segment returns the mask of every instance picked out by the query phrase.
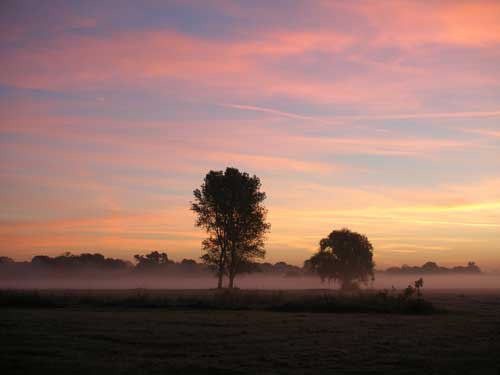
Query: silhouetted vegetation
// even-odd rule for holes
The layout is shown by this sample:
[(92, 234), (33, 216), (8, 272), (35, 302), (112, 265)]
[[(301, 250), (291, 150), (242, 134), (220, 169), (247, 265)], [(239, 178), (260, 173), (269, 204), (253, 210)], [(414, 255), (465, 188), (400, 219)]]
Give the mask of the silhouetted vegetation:
[(315, 254), (305, 263), (305, 267), (309, 268), (318, 274), (322, 281), (329, 280), (340, 281), (342, 289), (346, 290), (359, 289), (359, 282), (365, 283), (374, 276), (373, 248), (366, 236), (357, 233), (344, 228), (344, 229), (332, 231), (328, 236), (320, 241), (320, 250)]
[(414, 282), (414, 286), (417, 291), (417, 294), (419, 298), (422, 296), (422, 290), (424, 283), (423, 278), (420, 278)]
[(0, 262), (0, 280), (22, 280), (37, 279), (41, 280), (62, 279), (113, 279), (118, 281), (129, 278), (155, 278), (176, 277), (180, 275), (189, 277), (208, 276), (210, 272), (206, 266), (191, 259), (184, 259), (180, 262), (175, 262), (169, 259), (167, 254), (153, 251), (143, 255), (139, 254), (134, 256), (136, 264), (126, 260), (105, 257), (104, 255), (97, 253), (92, 254), (88, 253), (77, 255), (68, 252), (54, 257), (43, 255), (34, 256), (30, 262), (24, 262), (4, 261)]
[(229, 277), (229, 288), (233, 287), (235, 278), (237, 274), (248, 270), (255, 259), (264, 258), (265, 254), (264, 245), (264, 236), (271, 226), (266, 221), (267, 210), (262, 206), (267, 194), (260, 191), (261, 183), (257, 176), (251, 176), (234, 168), (226, 168), (225, 172), (221, 171), (210, 171), (206, 176), (200, 189), (194, 190), (194, 201), (191, 208), (197, 215), (196, 225), (205, 229), (209, 237), (202, 242), (203, 253), (202, 260), (216, 272), (218, 280), (217, 288), (222, 288), (224, 274)]
[(119, 259), (109, 258), (104, 257), (102, 254), (96, 253), (92, 254), (88, 253), (84, 253), (79, 255), (74, 255), (68, 252), (67, 252), (60, 256), (52, 257), (42, 255), (33, 257), (31, 263), (36, 266), (61, 270), (69, 270), (73, 271), (78, 270), (103, 270), (107, 271), (114, 270), (120, 270), (125, 269), (131, 266), (130, 262)]
[(368, 312), (406, 314), (426, 314), (438, 312), (432, 304), (422, 298), (415, 298), (414, 293), (388, 291), (351, 294), (330, 293), (317, 291), (297, 292), (271, 292), (228, 289), (193, 293), (172, 292), (168, 293), (157, 293), (141, 290), (116, 293), (59, 292), (39, 291), (0, 291), (0, 307), (44, 308), (49, 307), (55, 307), (62, 308), (66, 307), (155, 308), (189, 310), (193, 309), (210, 310), (252, 310), (294, 312), (318, 312), (331, 313)]
[[(148, 279), (189, 278), (211, 277), (212, 273), (207, 265), (192, 259), (183, 259), (179, 262), (170, 259), (165, 252), (153, 251), (145, 254), (138, 254), (134, 256), (135, 263), (126, 260), (106, 257), (98, 253), (85, 253), (77, 255), (67, 252), (59, 256), (54, 257), (43, 255), (34, 256), (31, 261), (17, 262), (9, 257), (0, 257), (0, 280), (31, 280), (87, 279), (126, 280), (130, 278)], [(273, 264), (268, 262), (261, 263), (247, 262), (240, 268), (240, 272), (253, 273), (257, 275), (284, 277), (292, 279), (316, 275), (316, 270), (311, 267), (310, 261), (305, 261), (303, 268), (280, 261)], [(447, 274), (481, 274), (480, 268), (470, 261), (467, 266), (459, 266), (451, 268), (438, 267), (394, 267), (384, 271), (377, 271), (389, 275), (408, 275), (415, 276)], [(323, 274), (323, 280), (328, 281), (328, 274)], [(425, 264), (436, 264), (431, 261)]]
[(421, 298), (416, 298), (403, 292), (398, 294), (391, 294), (387, 292), (380, 292), (376, 293), (362, 293), (355, 295), (330, 295), (326, 294), (319, 297), (312, 297), (288, 302), (280, 306), (274, 308), (278, 311), (301, 312), (349, 313), (357, 313), (361, 312), (366, 313), (390, 313), (413, 314), (429, 314), (436, 313), (437, 310), (432, 303)]
[(481, 273), (480, 268), (474, 262), (470, 262), (465, 266), (458, 266), (450, 268), (443, 267), (434, 262), (427, 262), (420, 266), (412, 266), (404, 265), (401, 267), (394, 267), (388, 268), (385, 272), (389, 274), (441, 274), (458, 273), (477, 274)]
[(175, 264), (175, 263), (169, 260), (168, 256), (165, 252), (159, 253), (158, 251), (154, 251), (150, 253), (145, 255), (134, 255), (134, 259), (137, 261), (136, 269), (140, 271), (153, 272), (163, 271), (165, 269), (170, 265)]
[[(0, 278), (17, 277), (27, 278), (34, 277), (80, 277), (88, 275), (96, 276), (123, 277), (131, 275), (162, 277), (173, 277), (178, 276), (189, 277), (208, 276), (211, 272), (207, 265), (191, 259), (183, 259), (179, 262), (171, 260), (165, 252), (154, 251), (144, 254), (138, 254), (134, 255), (135, 264), (127, 260), (108, 258), (101, 254), (97, 253), (92, 254), (88, 253), (77, 255), (67, 252), (62, 255), (53, 257), (44, 255), (34, 256), (30, 262), (17, 262), (7, 257), (0, 257)], [(240, 265), (240, 272), (255, 273), (269, 275), (292, 276), (300, 276), (304, 273), (301, 267), (290, 265), (285, 262), (267, 263), (246, 262), (244, 265)]]
[(0, 256), (0, 265), (3, 264), (10, 264), (14, 263), (14, 260), (12, 258), (4, 256)]

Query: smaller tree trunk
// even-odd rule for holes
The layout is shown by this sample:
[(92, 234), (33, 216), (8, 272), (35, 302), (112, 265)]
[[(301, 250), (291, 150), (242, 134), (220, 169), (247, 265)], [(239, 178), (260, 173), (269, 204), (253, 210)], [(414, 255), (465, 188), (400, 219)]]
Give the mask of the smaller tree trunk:
[(234, 283), (235, 274), (230, 274), (229, 277), (229, 283), (228, 285), (229, 289), (233, 289)]
[(222, 288), (223, 278), (223, 272), (219, 271), (218, 274), (218, 284), (217, 288), (220, 289)]

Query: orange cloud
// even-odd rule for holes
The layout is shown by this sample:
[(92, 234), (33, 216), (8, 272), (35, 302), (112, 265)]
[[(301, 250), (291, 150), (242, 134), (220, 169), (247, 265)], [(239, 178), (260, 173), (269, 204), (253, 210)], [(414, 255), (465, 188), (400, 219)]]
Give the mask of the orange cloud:
[(481, 46), (495, 44), (500, 42), (500, 25), (498, 21), (498, 15), (500, 11), (500, 4), (495, 1), (463, 1), (443, 2), (431, 4), (417, 1), (387, 1), (383, 2), (355, 4), (355, 8), (368, 19), (371, 24), (375, 27), (378, 43), (387, 44), (398, 44), (405, 47), (411, 47), (426, 44), (435, 44), (439, 43), (469, 46)]

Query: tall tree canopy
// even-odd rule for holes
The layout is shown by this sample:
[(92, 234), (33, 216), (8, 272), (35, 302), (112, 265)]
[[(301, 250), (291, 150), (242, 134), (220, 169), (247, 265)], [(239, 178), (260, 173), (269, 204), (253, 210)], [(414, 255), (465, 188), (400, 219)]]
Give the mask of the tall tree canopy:
[(332, 231), (328, 236), (320, 241), (320, 250), (307, 261), (306, 265), (318, 273), (322, 281), (326, 279), (336, 281), (340, 281), (342, 289), (350, 289), (357, 288), (359, 282), (367, 282), (374, 274), (373, 247), (366, 236), (353, 232), (345, 228), (344, 229)]
[(264, 237), (270, 228), (270, 224), (266, 222), (267, 211), (263, 204), (266, 194), (260, 190), (261, 183), (259, 178), (240, 171), (235, 168), (228, 168), (224, 171), (211, 171), (207, 174), (201, 187), (193, 191), (194, 197), (191, 208), (197, 215), (196, 225), (205, 229), (208, 236), (202, 243), (204, 254), (201, 259), (214, 269), (218, 277), (218, 288), (222, 287), (224, 274), (229, 277), (229, 288), (233, 287), (235, 275), (248, 269), (248, 264), (257, 258), (264, 258), (265, 254), (264, 245)]

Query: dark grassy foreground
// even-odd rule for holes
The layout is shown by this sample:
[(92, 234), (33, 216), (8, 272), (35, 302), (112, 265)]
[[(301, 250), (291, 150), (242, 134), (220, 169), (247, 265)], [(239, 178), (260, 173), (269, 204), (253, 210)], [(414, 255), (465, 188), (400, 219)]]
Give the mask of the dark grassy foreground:
[[(418, 314), (392, 310), (384, 312), (380, 309), (364, 310), (371, 297), (335, 300), (336, 295), (324, 296), (324, 292), (244, 292), (235, 297), (224, 297), (225, 308), (213, 309), (214, 297), (210, 291), (153, 291), (149, 292), (111, 291), (80, 292), (48, 291), (34, 295), (4, 294), (0, 298), (4, 302), (0, 310), (0, 370), (2, 374), (134, 374), (143, 373), (166, 374), (291, 374), (388, 374), (500, 374), (500, 293), (468, 292), (465, 296), (450, 292), (446, 293), (428, 292), (426, 296), (442, 313)], [(336, 301), (330, 310), (344, 313), (317, 313), (325, 310), (325, 301)], [(314, 308), (305, 308), (304, 301), (311, 302)]]

